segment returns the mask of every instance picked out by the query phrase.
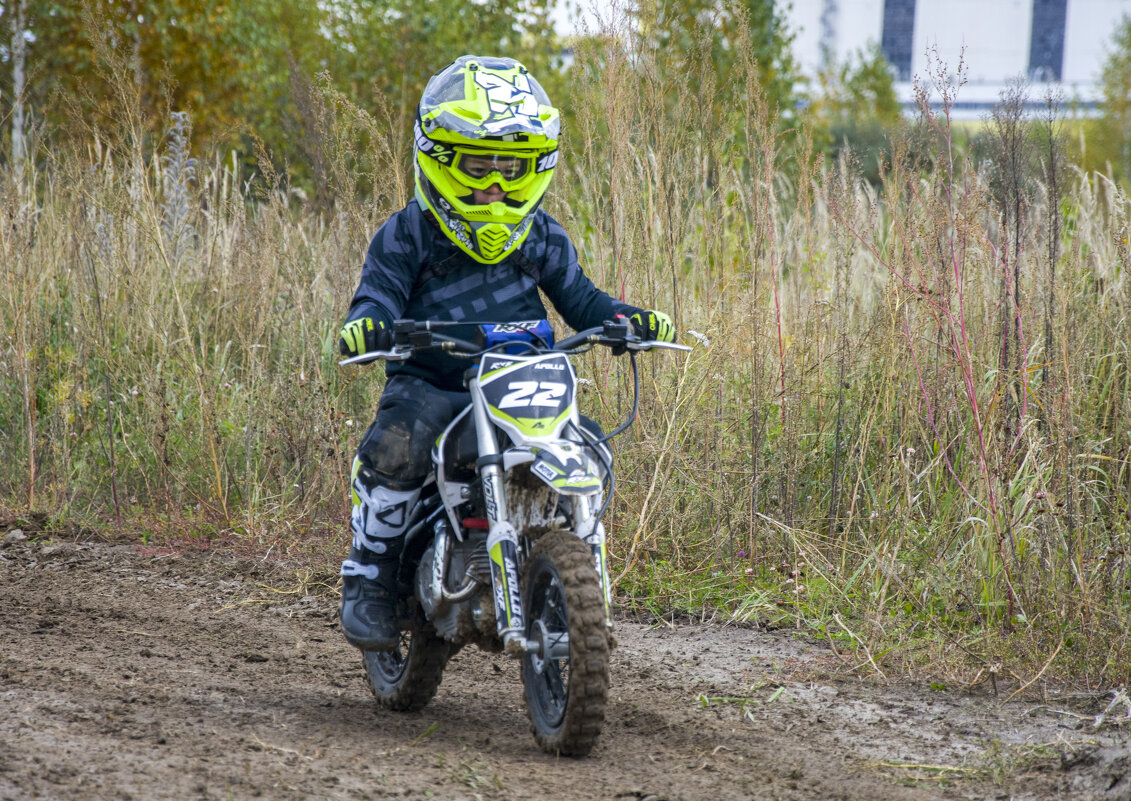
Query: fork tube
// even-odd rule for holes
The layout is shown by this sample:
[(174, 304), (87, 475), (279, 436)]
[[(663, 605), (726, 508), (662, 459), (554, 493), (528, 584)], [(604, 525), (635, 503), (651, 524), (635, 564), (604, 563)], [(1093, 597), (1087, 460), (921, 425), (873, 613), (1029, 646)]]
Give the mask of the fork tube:
[(574, 497), (572, 509), (578, 536), (588, 544), (594, 559), (595, 568), (601, 584), (604, 603), (606, 626), (612, 628), (612, 604), (611, 589), (607, 566), (608, 562), (605, 530), (602, 523), (593, 516), (589, 497)]
[(489, 528), (487, 547), (491, 565), (493, 594), (498, 632), (507, 650), (521, 652), (524, 646), (525, 619), (518, 577), (518, 545), (517, 532), (507, 517), (506, 499), (503, 484), (503, 472), (498, 458), (499, 452), (493, 427), (488, 417), (485, 400), (476, 379), (468, 383), (472, 398), (472, 408), (479, 446), (479, 468)]
[(478, 440), (479, 468), (485, 501), (487, 518), (492, 529), (497, 523), (506, 519), (507, 515), (505, 496), (502, 481), (502, 473), (497, 458), (499, 454), (494, 429), (489, 419), (484, 398), (477, 379), (469, 382), (469, 388), (472, 399), (472, 412)]

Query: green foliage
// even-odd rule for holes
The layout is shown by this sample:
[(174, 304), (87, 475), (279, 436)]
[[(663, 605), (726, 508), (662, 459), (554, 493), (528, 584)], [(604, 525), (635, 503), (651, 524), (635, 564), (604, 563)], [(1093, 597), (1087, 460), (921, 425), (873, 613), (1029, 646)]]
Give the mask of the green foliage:
[(326, 66), (336, 86), (362, 108), (376, 108), (378, 101), (387, 101), (403, 128), (410, 127), (414, 108), (428, 78), (462, 54), (514, 54), (543, 81), (559, 63), (546, 5), (528, 0), (487, 0), (471, 3), (454, 0), (399, 0), (379, 2), (372, 0), (333, 0), (322, 5), (327, 29), (328, 59)]
[(832, 65), (819, 75), (816, 99), (810, 107), (809, 114), (815, 126), (815, 136), (823, 141), (823, 151), (835, 162), (845, 150), (851, 151), (865, 177), (873, 184), (879, 184), (881, 168), (891, 155), (891, 139), (902, 126), (901, 108), (894, 90), (894, 79), (889, 65), (878, 46), (874, 45), (866, 51), (859, 51), (843, 63)]
[(794, 87), (798, 76), (791, 49), (793, 35), (786, 26), (785, 18), (773, 0), (682, 0), (675, 2), (649, 0), (637, 4), (641, 43), (646, 50), (667, 52), (674, 61), (681, 55), (692, 66), (702, 53), (710, 62), (715, 76), (716, 91), (710, 98), (712, 103), (723, 108), (739, 103), (748, 86), (735, 79), (744, 58), (756, 64), (757, 84), (764, 94), (770, 108), (791, 112), (796, 100)]
[(1104, 65), (1101, 76), (1105, 114), (1124, 123), (1124, 131), (1128, 130), (1126, 123), (1131, 123), (1131, 17), (1125, 16), (1117, 27), (1112, 37), (1112, 51)]
[[(314, 5), (299, 0), (228, 2), (218, 0), (134, 0), (126, 3), (103, 0), (48, 0), (30, 5), (28, 28), (33, 38), (28, 51), (27, 105), (51, 126), (54, 138), (77, 132), (74, 126), (111, 127), (126, 87), (114, 82), (127, 80), (140, 95), (145, 130), (157, 133), (168, 109), (188, 111), (194, 120), (195, 141), (223, 150), (246, 143), (249, 130), (276, 142), (282, 139), (287, 99), (289, 62), (312, 69), (320, 55), (311, 48), (318, 40), (308, 34), (319, 27)], [(118, 54), (122, 73), (115, 78), (106, 58)]]
[(1131, 16), (1124, 17), (1111, 36), (1110, 51), (1102, 69), (1100, 80), (1102, 91), (1101, 116), (1085, 125), (1080, 141), (1082, 159), (1087, 168), (1110, 172), (1116, 180), (1126, 181), (1131, 179)]
[[(319, 181), (317, 130), (309, 93), (318, 73), (325, 73), (336, 92), (361, 109), (390, 118), (407, 139), (415, 104), (428, 77), (463, 52), (502, 53), (518, 57), (536, 74), (555, 100), (564, 105), (572, 82), (544, 0), (488, 0), (471, 4), (457, 0), (331, 0), (322, 4), (298, 0), (228, 2), (224, 0), (47, 0), (29, 5), (28, 80), (25, 103), (54, 141), (112, 127), (124, 93), (137, 92), (142, 132), (159, 138), (169, 111), (186, 111), (193, 121), (193, 146), (219, 152), (235, 149), (250, 168), (258, 142), (303, 185)], [(757, 64), (757, 80), (771, 107), (792, 111), (797, 73), (789, 49), (791, 38), (771, 0), (687, 0), (681, 3), (642, 3), (639, 27), (634, 34), (645, 48), (668, 50), (677, 71), (707, 61), (714, 76), (713, 116), (726, 116), (750, 88), (731, 79), (743, 58)], [(11, 103), (9, 70), (0, 74), (0, 103)], [(602, 36), (628, 34), (624, 30), (600, 32), (591, 43), (577, 42), (578, 48), (599, 47)]]
[[(281, 162), (289, 162), (300, 182), (309, 180), (311, 126), (307, 90), (315, 74), (327, 69), (338, 89), (362, 108), (393, 114), (406, 138), (411, 128), (412, 109), (428, 76), (463, 52), (520, 52), (535, 74), (549, 74), (557, 65), (557, 51), (545, 4), (526, 0), (492, 0), (471, 4), (454, 0), (407, 0), (395, 3), (354, 0), (314, 3), (303, 0), (129, 0), (47, 0), (29, 4), (28, 84), (24, 103), (47, 125), (53, 142), (113, 128), (125, 93), (138, 93), (142, 132), (158, 138), (169, 111), (186, 111), (193, 118), (193, 146), (223, 153), (233, 148), (251, 166), (258, 141)], [(0, 78), (4, 104), (10, 103), (10, 76), (7, 69)]]
[(819, 76), (820, 92), (813, 109), (831, 122), (849, 124), (853, 119), (872, 118), (883, 126), (896, 127), (901, 119), (901, 108), (894, 90), (894, 79), (891, 68), (879, 47), (873, 44), (868, 50), (858, 51), (843, 63), (833, 65)]

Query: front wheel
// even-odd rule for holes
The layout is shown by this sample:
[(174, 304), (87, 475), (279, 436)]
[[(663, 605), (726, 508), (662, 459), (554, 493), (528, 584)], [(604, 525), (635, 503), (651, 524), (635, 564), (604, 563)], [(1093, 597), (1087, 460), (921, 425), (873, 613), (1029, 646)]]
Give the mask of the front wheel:
[(586, 756), (594, 746), (603, 727), (609, 681), (609, 642), (602, 591), (589, 547), (570, 532), (553, 532), (542, 537), (535, 545), (524, 568), (524, 604), (527, 617), (525, 637), (540, 644), (539, 652), (522, 657), (522, 673), (528, 712), (535, 739), (546, 752), (571, 756)]
[(391, 651), (364, 651), (364, 662), (371, 689), (378, 704), (384, 708), (400, 711), (415, 711), (425, 706), (434, 696), (441, 682), (444, 668), (451, 655), (451, 646), (428, 627), (426, 630), (414, 624), (410, 629), (402, 630), (397, 648)]

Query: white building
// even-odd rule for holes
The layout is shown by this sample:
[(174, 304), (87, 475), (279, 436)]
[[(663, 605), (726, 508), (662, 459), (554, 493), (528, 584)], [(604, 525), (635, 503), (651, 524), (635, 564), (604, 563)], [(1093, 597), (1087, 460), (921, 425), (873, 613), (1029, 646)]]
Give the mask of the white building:
[(1012, 80), (1022, 76), (1030, 82), (1029, 99), (1039, 107), (1048, 89), (1058, 89), (1069, 111), (1074, 104), (1084, 114), (1093, 112), (1099, 98), (1099, 74), (1110, 47), (1113, 32), (1124, 15), (1131, 15), (1131, 0), (792, 0), (786, 15), (796, 36), (794, 52), (805, 75), (815, 76), (828, 56), (840, 62), (872, 44), (879, 44), (897, 75), (896, 92), (904, 103), (913, 107), (915, 79), (929, 84), (933, 71), (931, 61), (936, 59), (953, 74), (962, 58), (967, 82), (957, 92), (956, 118), (979, 118), (989, 110)]

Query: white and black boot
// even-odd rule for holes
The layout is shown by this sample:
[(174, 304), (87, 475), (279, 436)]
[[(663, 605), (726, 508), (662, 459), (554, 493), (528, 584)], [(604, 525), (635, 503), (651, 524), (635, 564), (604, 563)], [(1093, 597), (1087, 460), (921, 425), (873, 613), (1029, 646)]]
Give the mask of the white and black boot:
[(342, 592), (340, 616), (343, 633), (349, 643), (365, 651), (393, 650), (398, 646), (400, 632), (396, 621), (397, 575), (408, 518), (420, 493), (420, 489), (407, 491), (393, 490), (382, 486), (366, 487), (359, 476), (354, 481), (354, 505), (351, 520), (353, 542), (348, 556), (341, 566)]

